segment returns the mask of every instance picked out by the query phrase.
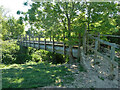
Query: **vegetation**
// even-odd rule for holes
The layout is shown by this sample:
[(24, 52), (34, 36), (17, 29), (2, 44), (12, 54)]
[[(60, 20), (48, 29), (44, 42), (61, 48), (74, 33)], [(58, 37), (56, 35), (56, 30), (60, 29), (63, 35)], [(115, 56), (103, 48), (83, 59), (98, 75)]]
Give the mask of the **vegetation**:
[[(0, 69), (2, 69), (3, 84), (3, 88), (34, 88), (48, 86), (52, 85), (59, 86), (64, 86), (64, 84), (73, 82), (74, 80), (72, 73), (72, 71), (62, 64), (64, 64), (68, 62), (73, 63), (74, 61), (73, 53), (72, 52), (72, 48), (74, 45), (78, 45), (80, 50), (81, 43), (83, 43), (83, 38), (85, 31), (89, 31), (87, 32), (94, 35), (103, 34), (120, 35), (120, 15), (117, 13), (120, 13), (120, 4), (115, 2), (58, 2), (35, 2), (29, 3), (29, 1), (24, 3), (25, 7), (29, 6), (31, 7), (27, 12), (19, 11), (19, 9), (16, 13), (20, 15), (19, 19), (15, 19), (15, 17), (11, 17), (7, 18), (4, 14), (4, 8), (0, 6), (0, 38), (2, 37), (3, 42), (1, 43), (0, 41), (0, 46), (2, 46), (2, 58), (1, 60), (2, 64), (0, 64)], [(33, 34), (30, 36), (40, 36), (42, 40), (44, 36), (44, 38), (56, 41), (61, 41), (65, 43), (65, 44), (69, 46), (69, 56), (65, 56), (60, 54), (50, 52), (43, 50), (38, 50), (34, 48), (30, 47), (26, 47), (19, 45), (17, 45), (17, 39), (19, 35), (23, 35), (25, 34), (29, 34), (27, 35)], [(115, 43), (120, 44), (120, 39), (115, 39), (108, 37), (103, 37), (101, 38)], [(80, 72), (84, 71), (85, 72), (86, 71), (83, 66), (79, 65), (79, 67), (78, 68)], [(26, 32), (25, 30), (25, 26), (28, 26), (26, 25), (30, 26)], [(99, 77), (100, 79), (104, 81), (104, 77)], [(118, 58), (115, 60), (119, 62)], [(81, 63), (81, 59), (79, 63), (80, 65)], [(119, 53), (119, 48), (118, 51)]]
[[(52, 85), (58, 86), (62, 86), (66, 83), (69, 83), (73, 81), (73, 79), (71, 71), (65, 66), (60, 66), (59, 68), (59, 63), (65, 63), (65, 60), (62, 55), (50, 53), (50, 52), (43, 50), (37, 50), (33, 48), (27, 48), (18, 46), (15, 41), (11, 41), (10, 40), (6, 41), (3, 41), (2, 46), (2, 63), (4, 64), (0, 64), (0, 69), (2, 69), (2, 74), (3, 72), (2, 78), (3, 88), (29, 88), (40, 87)], [(33, 78), (34, 76), (34, 80)], [(67, 77), (64, 77), (65, 76)]]
[(12, 38), (13, 39), (17, 39), (19, 35), (21, 35), (24, 31), (24, 25), (22, 21), (20, 20), (22, 19), (17, 20), (13, 17), (7, 20), (2, 21), (2, 33), (3, 37), (2, 38), (3, 40), (7, 40)]
[(64, 85), (65, 84), (70, 83), (74, 81), (74, 77), (73, 79), (71, 71), (68, 68), (64, 66), (58, 67), (58, 65), (54, 65), (49, 63), (39, 62), (40, 63), (33, 62), (29, 62), (25, 64), (18, 64), (4, 65), (0, 65), (0, 70), (1, 68), (3, 73), (2, 78), (2, 87), (5, 88), (33, 88), (49, 86), (60, 86), (60, 87)]
[(3, 41), (2, 46), (2, 63), (7, 64), (22, 64), (29, 61), (40, 62), (44, 61), (49, 62), (54, 64), (58, 64), (62, 63), (61, 64), (66, 62), (68, 60), (66, 59), (65, 59), (63, 55), (55, 53), (50, 52), (48, 51), (42, 50), (38, 50), (31, 47), (25, 48), (27, 47), (20, 46), (16, 44), (16, 41), (12, 41), (8, 40), (7, 41)]
[(28, 5), (32, 8), (25, 12), (19, 11), (16, 13), (24, 15), (22, 17), (25, 22), (31, 26), (28, 32), (33, 34), (36, 35), (41, 35), (47, 38), (53, 38), (59, 41), (61, 40), (62, 41), (69, 45), (69, 51), (70, 49), (69, 55), (69, 59), (71, 63), (73, 62), (72, 48), (73, 45), (78, 44), (79, 39), (81, 39), (79, 43), (83, 42), (81, 37), (86, 29), (92, 34), (97, 34), (98, 32), (101, 34), (111, 34), (118, 33), (115, 35), (119, 35), (120, 26), (119, 23), (119, 14), (118, 16), (119, 8), (119, 4), (114, 2), (72, 2), (49, 2), (33, 2), (31, 5), (29, 2), (25, 2), (25, 4), (23, 5), (28, 6)]

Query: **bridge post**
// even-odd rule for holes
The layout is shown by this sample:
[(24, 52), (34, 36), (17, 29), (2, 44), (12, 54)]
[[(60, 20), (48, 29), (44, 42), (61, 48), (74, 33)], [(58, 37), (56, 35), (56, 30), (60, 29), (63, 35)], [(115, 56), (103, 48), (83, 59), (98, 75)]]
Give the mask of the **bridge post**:
[(44, 48), (46, 51), (46, 39), (44, 39)]
[(53, 37), (52, 48), (53, 54), (54, 52), (54, 35)]
[(35, 46), (34, 35), (33, 36), (33, 46), (35, 49)]
[(97, 58), (97, 54), (96, 54), (98, 47), (98, 39), (96, 39), (95, 42), (95, 49), (94, 56), (95, 62)]
[(39, 48), (40, 50), (40, 36), (38, 37), (39, 41), (38, 39)]
[(94, 57), (96, 63), (97, 61), (97, 52), (99, 44), (98, 38), (99, 40), (100, 36), (98, 33), (98, 36), (95, 41), (95, 50), (94, 54), (95, 52)]

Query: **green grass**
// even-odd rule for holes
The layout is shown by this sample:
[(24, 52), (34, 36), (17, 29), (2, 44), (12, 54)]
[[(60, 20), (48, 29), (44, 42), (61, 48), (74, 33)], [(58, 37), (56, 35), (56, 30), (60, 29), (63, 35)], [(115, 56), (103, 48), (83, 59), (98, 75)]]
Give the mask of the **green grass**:
[[(57, 86), (62, 86), (67, 83), (70, 83), (74, 81), (74, 79), (71, 72), (67, 67), (63, 66), (57, 67), (59, 66), (47, 63), (42, 63), (28, 62), (30, 63), (22, 64), (15, 64), (4, 66), (6, 65), (0, 65), (0, 69), (2, 69), (2, 87), (5, 88), (32, 88), (48, 86), (52, 85)], [(64, 77), (65, 76), (67, 77)]]

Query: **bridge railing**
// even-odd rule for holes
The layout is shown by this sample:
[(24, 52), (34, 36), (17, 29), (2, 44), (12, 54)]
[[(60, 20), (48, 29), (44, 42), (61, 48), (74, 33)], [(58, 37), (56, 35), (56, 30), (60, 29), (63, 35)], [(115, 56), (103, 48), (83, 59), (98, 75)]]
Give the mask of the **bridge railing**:
[[(44, 49), (42, 48), (40, 47), (43, 46), (44, 46), (45, 51), (46, 49), (47, 51), (47, 47), (50, 46), (52, 47), (52, 50), (50, 51), (54, 52), (58, 50), (54, 49), (58, 46), (62, 48), (59, 49), (63, 49), (61, 51), (63, 52), (59, 52), (65, 55), (68, 54), (68, 45), (65, 44), (67, 43), (55, 41), (54, 38), (52, 40), (48, 40), (48, 39), (42, 37), (42, 38), (38, 36), (36, 37), (32, 35), (33, 36), (27, 35), (22, 35), (18, 37), (18, 42), (22, 45), (28, 46), (32, 47), (30, 46), (35, 47), (36, 47), (36, 43), (38, 45), (38, 49)], [(76, 55), (75, 57), (77, 57)]]
[[(120, 38), (120, 36), (116, 36), (112, 35), (114, 36), (110, 35), (100, 35), (99, 32), (96, 36), (88, 33), (87, 31), (86, 33), (86, 37), (84, 34), (84, 38), (83, 42), (84, 40), (83, 44), (84, 42), (83, 46), (84, 50), (84, 54), (90, 54), (86, 52), (90, 52), (88, 51), (90, 50), (94, 52), (94, 61), (97, 62), (98, 61), (97, 57), (100, 56), (104, 58), (109, 61), (110, 65), (111, 74), (109, 75), (113, 75), (114, 68), (114, 64), (116, 63), (112, 62), (115, 60), (115, 49), (120, 49), (120, 45), (113, 43), (107, 42), (109, 41), (105, 41), (101, 39), (100, 40), (100, 36), (108, 36)], [(104, 55), (104, 54), (99, 52), (100, 46), (102, 44), (106, 45), (110, 47), (109, 53), (109, 57), (108, 55)], [(103, 49), (105, 49), (104, 47)]]

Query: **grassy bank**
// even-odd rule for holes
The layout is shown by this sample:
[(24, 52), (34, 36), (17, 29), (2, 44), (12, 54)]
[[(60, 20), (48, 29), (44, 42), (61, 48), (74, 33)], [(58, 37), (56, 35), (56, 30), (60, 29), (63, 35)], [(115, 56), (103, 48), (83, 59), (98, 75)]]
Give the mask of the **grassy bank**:
[(49, 63), (45, 63), (28, 62), (30, 63), (23, 64), (19, 64), (5, 65), (1, 65), (0, 67), (2, 70), (2, 80), (3, 80), (2, 84), (3, 88), (30, 88), (41, 87), (53, 85), (56, 86), (62, 86), (66, 83), (71, 83), (74, 79), (71, 72), (67, 67), (63, 66), (54, 65)]
[(20, 47), (20, 46), (15, 43), (17, 42), (11, 41), (3, 41), (2, 46), (2, 64), (0, 64), (0, 69), (2, 69), (2, 87), (5, 88), (33, 88), (49, 86), (57, 86), (61, 87), (65, 85), (64, 84), (73, 82), (74, 80), (71, 70), (65, 66), (61, 64), (67, 63), (66, 62), (63, 55), (58, 54), (54, 53), (54, 54), (50, 52), (43, 50), (38, 50), (33, 48), (27, 47), (29, 48), (24, 47)]

